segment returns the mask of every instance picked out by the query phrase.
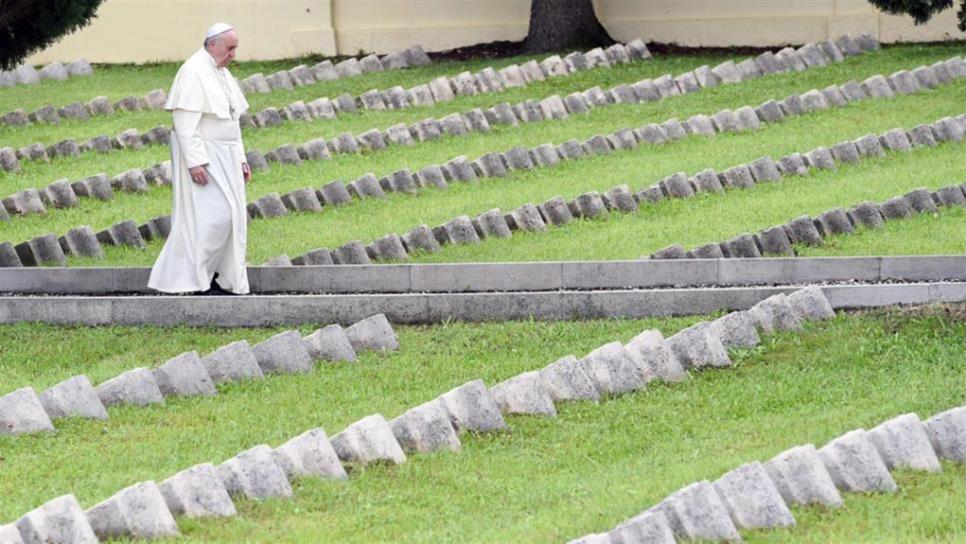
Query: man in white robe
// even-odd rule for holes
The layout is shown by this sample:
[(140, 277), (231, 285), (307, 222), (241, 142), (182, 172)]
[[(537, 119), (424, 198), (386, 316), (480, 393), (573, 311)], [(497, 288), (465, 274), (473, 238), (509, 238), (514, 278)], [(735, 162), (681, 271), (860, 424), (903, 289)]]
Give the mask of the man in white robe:
[(173, 115), (173, 129), (170, 140), (172, 163), (173, 206), (171, 232), (152, 270), (148, 284), (151, 289), (168, 293), (244, 294), (249, 291), (246, 266), (247, 216), (245, 183), (252, 177), (246, 160), (238, 117), (248, 109), (248, 104), (237, 83), (226, 67), (234, 59), (239, 40), (235, 32), (228, 24), (217, 23), (207, 32), (203, 48), (191, 56), (179, 69), (165, 106)]

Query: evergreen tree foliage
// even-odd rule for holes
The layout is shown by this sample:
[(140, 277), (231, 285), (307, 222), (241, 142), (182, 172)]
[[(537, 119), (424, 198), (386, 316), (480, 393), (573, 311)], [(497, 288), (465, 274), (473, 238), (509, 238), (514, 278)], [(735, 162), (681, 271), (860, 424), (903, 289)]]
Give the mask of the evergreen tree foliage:
[[(937, 13), (953, 7), (955, 0), (869, 0), (872, 5), (885, 12), (896, 15), (908, 15), (912, 16), (916, 24), (923, 24), (927, 22)], [(966, 0), (959, 0), (958, 27), (961, 31), (966, 31)]]
[(61, 37), (89, 24), (103, 0), (0, 0), (0, 68), (8, 69), (16, 66), (31, 54), (52, 44)]

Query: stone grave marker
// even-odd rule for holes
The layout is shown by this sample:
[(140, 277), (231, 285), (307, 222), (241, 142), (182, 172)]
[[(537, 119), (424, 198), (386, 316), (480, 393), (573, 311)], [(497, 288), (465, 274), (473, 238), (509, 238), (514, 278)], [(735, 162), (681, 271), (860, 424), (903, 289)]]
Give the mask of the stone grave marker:
[(335, 452), (342, 461), (365, 465), (377, 462), (388, 462), (394, 464), (403, 464), (406, 460), (406, 456), (387, 422), (381, 414), (375, 414), (366, 417), (350, 425), (346, 429), (332, 437), (331, 443)]
[(39, 400), (44, 410), (52, 420), (73, 417), (104, 420), (108, 419), (108, 415), (95, 390), (89, 379), (84, 375), (78, 375), (63, 381), (49, 388), (39, 395)]
[(796, 522), (791, 512), (762, 464), (758, 462), (752, 462), (741, 466), (727, 473), (714, 482), (713, 487), (728, 511), (738, 529), (766, 529), (795, 526)]
[(230, 495), (256, 500), (276, 497), (287, 498), (293, 496), (293, 490), (284, 472), (275, 460), (273, 450), (268, 446), (263, 444), (242, 452), (218, 465), (217, 469), (218, 475)]
[(325, 432), (322, 428), (316, 428), (305, 432), (291, 439), (273, 451), (274, 459), (289, 480), (310, 476), (339, 479), (347, 479), (347, 474)]
[(840, 490), (854, 493), (895, 492), (898, 488), (876, 449), (868, 439), (864, 430), (858, 429), (847, 433), (833, 440), (818, 450), (819, 456), (835, 484)]
[(146, 481), (125, 488), (106, 500), (93, 506), (84, 512), (95, 534), (100, 538), (105, 540), (126, 537), (137, 539), (156, 539), (179, 536), (178, 527), (157, 485), (152, 481)]
[(175, 515), (192, 518), (213, 517), (232, 517), (238, 514), (235, 507), (222, 481), (219, 477), (217, 469), (210, 463), (202, 463), (179, 472), (161, 483), (158, 487), (170, 512)]
[(460, 451), (461, 444), (447, 412), (437, 398), (409, 410), (389, 422), (394, 436), (404, 451), (427, 453), (441, 450)]
[(484, 384), (482, 380), (474, 380), (440, 395), (438, 400), (449, 416), (451, 423), (458, 433), (470, 431), (482, 433), (503, 430), (508, 428), (494, 399)]

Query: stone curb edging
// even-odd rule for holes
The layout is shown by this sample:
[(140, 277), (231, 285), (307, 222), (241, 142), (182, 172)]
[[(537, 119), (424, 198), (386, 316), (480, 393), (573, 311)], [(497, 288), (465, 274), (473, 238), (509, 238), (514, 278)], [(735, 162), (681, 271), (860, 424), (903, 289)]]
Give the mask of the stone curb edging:
[[(746, 309), (772, 294), (793, 292), (797, 287), (787, 284), (769, 286), (527, 291), (469, 293), (382, 293), (351, 295), (273, 295), (214, 297), (130, 296), (0, 296), (0, 324), (27, 322), (93, 325), (111, 324), (130, 325), (187, 325), (233, 327), (291, 326), (322, 322), (349, 324), (376, 313), (384, 313), (391, 322), (403, 324), (431, 324), (451, 320), (471, 322), (494, 322), (531, 319), (548, 320), (599, 319), (618, 317), (635, 318), (706, 314), (724, 309), (733, 310)], [(966, 301), (966, 282), (929, 280), (922, 282), (889, 282), (877, 284), (829, 284), (822, 287), (833, 307), (855, 309), (904, 304), (949, 303)]]
[[(266, 263), (270, 266), (301, 264), (368, 264), (381, 261), (406, 261), (413, 252), (437, 252), (445, 245), (476, 244), (488, 238), (509, 238), (515, 233), (544, 231), (549, 227), (562, 226), (576, 218), (599, 219), (611, 212), (636, 213), (641, 204), (658, 202), (667, 198), (689, 198), (699, 192), (722, 192), (726, 189), (747, 189), (759, 183), (775, 182), (783, 177), (804, 176), (812, 169), (836, 169), (836, 164), (856, 163), (865, 158), (884, 156), (883, 146), (890, 151), (910, 151), (912, 147), (935, 146), (938, 141), (950, 141), (944, 129), (947, 123), (946, 118), (931, 125), (921, 125), (911, 130), (893, 129), (879, 136), (867, 135), (855, 141), (846, 141), (828, 148), (823, 146), (804, 153), (793, 153), (775, 162), (770, 156), (727, 169), (721, 173), (706, 169), (690, 177), (684, 172), (673, 174), (654, 184), (635, 191), (626, 185), (620, 185), (602, 194), (594, 190), (567, 201), (558, 196), (538, 205), (525, 204), (505, 214), (498, 208), (479, 214), (474, 218), (464, 215), (431, 229), (426, 225), (419, 225), (403, 236), (393, 233), (380, 237), (365, 247), (360, 240), (350, 241), (334, 251), (327, 248), (317, 248), (299, 257), (294, 264), (284, 255)], [(760, 232), (758, 236), (769, 242), (766, 252), (758, 240), (758, 255), (751, 251), (738, 251), (736, 257), (758, 257), (763, 252), (774, 254), (791, 253), (791, 241), (778, 248), (779, 239)], [(941, 189), (931, 197), (939, 205), (965, 204), (955, 196), (957, 185)], [(733, 256), (708, 246), (695, 250), (691, 257), (716, 258)], [(676, 245), (657, 252), (654, 258), (683, 258), (689, 255)], [(907, 140), (897, 147), (892, 141), (899, 133)], [(966, 115), (957, 119), (962, 131), (966, 132)], [(413, 243), (420, 235), (430, 243)], [(922, 211), (930, 209), (927, 202), (920, 202), (918, 207), (927, 206)], [(856, 144), (863, 145), (861, 152)]]
[(743, 233), (723, 242), (706, 244), (686, 252), (681, 245), (672, 245), (658, 251), (647, 258), (656, 259), (709, 258), (755, 258), (767, 255), (798, 256), (792, 244), (802, 244), (810, 246), (821, 246), (825, 238), (837, 235), (851, 235), (859, 226), (871, 229), (882, 229), (886, 222), (909, 218), (922, 213), (938, 213), (939, 207), (966, 206), (966, 183), (941, 188), (933, 192), (920, 188), (878, 204), (866, 201), (851, 207), (846, 211), (841, 208), (834, 208), (823, 213), (814, 219), (806, 215), (798, 217), (784, 224), (763, 229), (757, 233)]
[[(193, 514), (200, 517), (238, 514), (229, 495), (251, 499), (293, 496), (289, 480), (308, 474), (344, 479), (345, 471), (332, 468), (343, 463), (366, 465), (374, 462), (405, 463), (406, 452), (458, 451), (461, 447), (459, 436), (465, 432), (490, 433), (508, 429), (504, 414), (556, 415), (554, 403), (586, 399), (595, 401), (606, 395), (619, 395), (644, 389), (651, 380), (674, 382), (688, 379), (684, 369), (731, 365), (723, 341), (729, 341), (740, 330), (747, 346), (759, 343), (757, 328), (769, 334), (781, 325), (781, 330), (801, 330), (801, 321), (829, 319), (835, 314), (819, 288), (807, 288), (788, 296), (781, 294), (768, 298), (748, 312), (736, 312), (738, 320), (723, 318), (712, 324), (701, 322), (665, 340), (659, 331), (645, 331), (626, 346), (618, 342), (606, 344), (579, 360), (570, 355), (537, 372), (526, 372), (488, 389), (482, 380), (471, 381), (410, 410), (388, 423), (380, 413), (364, 417), (328, 440), (323, 429), (310, 430), (274, 451), (264, 444), (245, 451), (213, 469), (211, 464), (197, 465), (188, 470), (206, 468), (208, 485), (183, 486), (187, 470), (162, 483), (168, 493), (163, 493), (152, 480), (133, 485), (83, 512), (72, 495), (61, 496), (20, 518), (14, 526), (21, 534), (42, 533), (46, 542), (61, 542), (53, 531), (43, 535), (48, 520), (54, 521), (48, 511), (57, 501), (69, 503), (69, 513), (54, 520), (84, 534), (86, 538), (73, 540), (96, 542), (98, 538), (125, 536), (148, 539), (179, 535), (172, 509), (191, 514), (184, 504), (222, 504), (217, 513), (202, 507)], [(321, 456), (323, 469), (299, 471), (296, 467)], [(126, 509), (125, 503), (139, 504), (139, 508)], [(211, 500), (212, 486), (219, 500)]]
[(70, 78), (88, 76), (93, 74), (93, 68), (88, 60), (80, 58), (66, 65), (58, 61), (51, 62), (38, 71), (31, 64), (23, 64), (12, 70), (0, 70), (0, 88), (9, 88), (19, 84), (24, 85), (32, 85), (37, 84), (44, 80), (65, 81)]
[(914, 413), (903, 414), (884, 422), (870, 430), (858, 429), (847, 432), (820, 448), (810, 444), (791, 448), (762, 463), (754, 460), (727, 473), (714, 482), (703, 480), (681, 488), (657, 504), (604, 533), (595, 533), (569, 541), (569, 544), (614, 544), (626, 542), (672, 543), (684, 541), (741, 541), (740, 530), (764, 530), (795, 526), (796, 522), (789, 508), (794, 505), (840, 508), (844, 503), (841, 493), (893, 493), (899, 490), (889, 471), (899, 469), (909, 469), (929, 472), (941, 472), (940, 458), (959, 463), (966, 461), (966, 406), (957, 406), (923, 421)]
[[(360, 198), (385, 196), (385, 192), (414, 192), (421, 186), (446, 186), (448, 180), (472, 181), (484, 177), (504, 177), (509, 170), (527, 170), (541, 166), (555, 166), (562, 158), (577, 159), (584, 156), (638, 148), (641, 143), (661, 144), (672, 138), (660, 125), (650, 124), (638, 130), (620, 129), (609, 137), (593, 136), (582, 145), (575, 140), (562, 144), (555, 150), (548, 143), (531, 150), (520, 147), (501, 153), (489, 153), (470, 163), (463, 157), (457, 157), (442, 166), (429, 166), (413, 176), (407, 168), (377, 181), (368, 173), (346, 186), (336, 180), (316, 191), (310, 188), (296, 190), (281, 197), (273, 192), (249, 204), (249, 217), (275, 217), (287, 214), (289, 209), (300, 211), (322, 211), (322, 204), (339, 205), (351, 201), (353, 194)], [(405, 238), (392, 235), (367, 248), (358, 241), (350, 242), (332, 253), (322, 248), (298, 258), (304, 264), (366, 264), (373, 259), (404, 259), (412, 247), (433, 252), (445, 241), (473, 243), (479, 236), (468, 226), (468, 218), (460, 217), (457, 225), (446, 224), (429, 233), (426, 226), (418, 227)], [(862, 151), (847, 141), (835, 146), (835, 155), (822, 147), (806, 157), (809, 165), (828, 168), (834, 166), (834, 160), (853, 162), (864, 155), (881, 153), (882, 147), (892, 150), (908, 150), (912, 144), (929, 145), (940, 141), (961, 141), (966, 125), (966, 114), (955, 118), (944, 118), (928, 126), (915, 127), (906, 133), (897, 128), (883, 135), (881, 143), (860, 141)], [(713, 136), (719, 132), (757, 129), (761, 123), (779, 122), (785, 118), (781, 107), (772, 99), (754, 111), (749, 107), (739, 108), (754, 119), (754, 123), (732, 127), (719, 119), (726, 112), (739, 119), (728, 109), (713, 117), (694, 115), (683, 126), (675, 120), (664, 123), (675, 125), (678, 137), (686, 135), (684, 126), (693, 134)], [(129, 245), (142, 248), (145, 240), (166, 237), (170, 228), (169, 216), (153, 218), (139, 227), (131, 221), (123, 221), (96, 235), (98, 241), (114, 245)], [(51, 263), (66, 266), (66, 251), (57, 247), (53, 233), (17, 245), (35, 256), (14, 256), (7, 242), (0, 245), (0, 267)], [(590, 193), (588, 202), (575, 201), (571, 209), (565, 210), (557, 203), (561, 217), (550, 218), (546, 209), (525, 209), (526, 220), (510, 222), (515, 226), (539, 228), (540, 214), (552, 222), (567, 221), (573, 215), (594, 217), (603, 209), (601, 198)], [(690, 196), (694, 191), (687, 179), (670, 188), (665, 182), (633, 195), (619, 195), (628, 207), (643, 199), (654, 200), (669, 196)], [(30, 213), (45, 209), (37, 191), (25, 190), (3, 200), (4, 207), (15, 213)], [(762, 169), (773, 178), (779, 175), (778, 167), (769, 157), (751, 164), (754, 173), (746, 176), (751, 184), (762, 177)], [(112, 179), (111, 185), (147, 188), (146, 178), (136, 169)], [(91, 249), (76, 255), (98, 257), (104, 253), (91, 238), (92, 230), (83, 226), (72, 230), (74, 236), (88, 240), (83, 246)], [(44, 191), (50, 201), (62, 192), (69, 201), (74, 191), (63, 179)], [(738, 186), (742, 180), (714, 179), (712, 185), (701, 189), (716, 190), (723, 185)], [(95, 179), (75, 183), (79, 191), (96, 194)], [(785, 159), (795, 159), (785, 169), (791, 172), (806, 166), (802, 158), (793, 155)], [(791, 95), (783, 104), (801, 100), (799, 95)], [(95, 176), (101, 188), (107, 183), (102, 176)], [(593, 215), (579, 208), (594, 206)], [(497, 225), (496, 236), (505, 233), (501, 225)], [(789, 107), (789, 114), (806, 113)], [(801, 96), (818, 93), (811, 90)], [(70, 251), (73, 246), (61, 243)]]
[(215, 384), (264, 378), (265, 373), (305, 373), (315, 369), (314, 362), (355, 362), (358, 354), (366, 350), (393, 351), (400, 347), (391, 325), (383, 314), (374, 314), (344, 329), (338, 323), (323, 327), (303, 337), (295, 330), (284, 331), (251, 347), (247, 341), (237, 341), (218, 348), (208, 355), (201, 358), (196, 351), (183, 353), (152, 369), (141, 367), (129, 370), (94, 387), (87, 375), (77, 375), (61, 382), (38, 394), (28, 385), (0, 397), (0, 435), (45, 432), (54, 431), (53, 420), (76, 417), (105, 420), (109, 418), (106, 408), (117, 404), (143, 406), (165, 403), (164, 397), (213, 396), (217, 394)]
[[(920, 282), (925, 281), (945, 281), (966, 282), (966, 256), (837, 257), (714, 259), (507, 263), (403, 264), (280, 267), (250, 267), (248, 271), (251, 293), (257, 295), (305, 294), (422, 293), (457, 293), (574, 291), (703, 287), (729, 287), (808, 284)], [(156, 294), (146, 287), (150, 268), (85, 268), (68, 269), (34, 268), (0, 269), (0, 293), (11, 295), (111, 295)]]

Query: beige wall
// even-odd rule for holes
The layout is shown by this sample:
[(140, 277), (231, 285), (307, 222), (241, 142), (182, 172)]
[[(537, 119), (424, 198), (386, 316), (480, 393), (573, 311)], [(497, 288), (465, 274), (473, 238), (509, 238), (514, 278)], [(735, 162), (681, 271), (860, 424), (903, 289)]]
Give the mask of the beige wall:
[[(152, 0), (105, 0), (94, 23), (29, 59), (36, 65), (54, 60), (69, 61), (82, 56), (94, 62), (140, 62), (184, 59), (198, 48), (206, 27), (217, 20), (229, 22), (237, 27), (241, 36), (240, 60), (286, 58), (311, 53), (355, 55), (360, 51), (390, 52), (418, 42), (431, 52), (496, 40), (520, 40), (527, 34), (530, 0), (178, 0), (167, 2)], [(882, 15), (865, 0), (595, 0), (598, 15), (615, 38), (626, 42), (633, 38), (695, 46), (766, 45), (806, 42), (852, 32), (869, 32), (884, 42), (966, 39), (966, 33), (956, 30), (954, 10), (948, 10), (925, 26), (915, 27), (909, 18)]]

